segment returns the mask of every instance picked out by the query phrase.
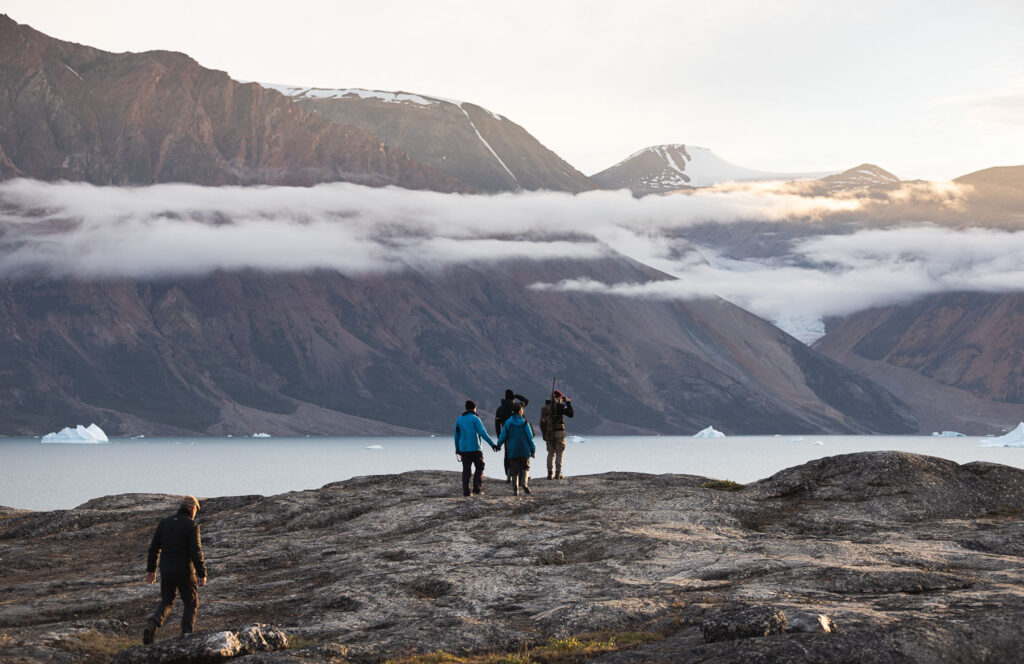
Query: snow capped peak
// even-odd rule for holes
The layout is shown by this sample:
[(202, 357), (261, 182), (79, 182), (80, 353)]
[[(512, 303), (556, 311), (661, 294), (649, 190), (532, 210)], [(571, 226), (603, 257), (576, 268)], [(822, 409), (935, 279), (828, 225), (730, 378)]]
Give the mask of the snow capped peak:
[[(400, 91), (387, 91), (357, 88), (332, 89), (269, 83), (257, 83), (263, 87), (275, 90), (297, 101), (327, 99), (369, 99), (381, 101), (386, 103), (405, 104), (426, 107), (439, 104), (449, 104), (462, 108), (468, 102), (439, 96), (417, 94)], [(503, 117), (487, 109), (477, 106), (497, 120), (503, 120)]]
[(683, 144), (663, 144), (648, 147), (636, 152), (614, 166), (591, 177), (602, 186), (608, 188), (626, 188), (643, 193), (675, 190), (688, 187), (703, 187), (725, 182), (755, 181), (820, 177), (822, 173), (777, 173), (754, 170), (731, 163), (720, 157), (708, 148)]

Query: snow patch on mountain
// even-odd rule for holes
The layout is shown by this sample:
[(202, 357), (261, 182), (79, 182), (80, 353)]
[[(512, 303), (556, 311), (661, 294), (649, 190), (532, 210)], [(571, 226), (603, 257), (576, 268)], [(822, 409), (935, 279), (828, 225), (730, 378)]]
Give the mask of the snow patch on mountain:
[(610, 168), (593, 175), (593, 179), (608, 188), (628, 188), (634, 191), (647, 193), (673, 190), (688, 187), (704, 187), (726, 182), (809, 179), (821, 177), (827, 173), (793, 173), (761, 171), (740, 166), (723, 159), (708, 148), (681, 144), (667, 144), (648, 147), (634, 153)]
[(465, 116), (479, 139), (487, 149), (494, 157), (501, 166), (512, 178), (516, 183), (518, 187), (519, 181), (493, 148), (484, 138), (464, 107), (460, 105), (459, 108)]

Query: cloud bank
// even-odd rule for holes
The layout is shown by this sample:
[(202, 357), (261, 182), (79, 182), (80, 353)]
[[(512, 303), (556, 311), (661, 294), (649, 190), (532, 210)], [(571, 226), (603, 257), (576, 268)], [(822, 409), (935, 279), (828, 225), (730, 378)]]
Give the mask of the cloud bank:
[[(619, 253), (677, 277), (673, 280), (616, 284), (580, 281), (535, 284), (533, 288), (581, 291), (626, 297), (689, 298), (720, 296), (771, 320), (816, 319), (949, 290), (1024, 291), (1024, 267), (1017, 265), (1024, 252), (1024, 233), (978, 229), (959, 230), (928, 225), (827, 231), (828, 225), (798, 239), (769, 259), (733, 260), (687, 239), (693, 227), (742, 221), (773, 222), (799, 220), (812, 224), (831, 215), (856, 216), (868, 208), (859, 196), (819, 197), (782, 184), (722, 186), (680, 195), (634, 198), (626, 192), (599, 191), (576, 195), (547, 192), (478, 196), (330, 184), (307, 188), (275, 187), (252, 188), (173, 185), (127, 188), (17, 180), (0, 183), (0, 277), (106, 278), (125, 277), (140, 279), (201, 275), (217, 270), (301, 271), (327, 268), (354, 276), (408, 269), (428, 271), (465, 263), (488, 263), (511, 259), (594, 259)], [(952, 186), (922, 186), (883, 194), (899, 203), (911, 195), (957, 206), (964, 192)]]

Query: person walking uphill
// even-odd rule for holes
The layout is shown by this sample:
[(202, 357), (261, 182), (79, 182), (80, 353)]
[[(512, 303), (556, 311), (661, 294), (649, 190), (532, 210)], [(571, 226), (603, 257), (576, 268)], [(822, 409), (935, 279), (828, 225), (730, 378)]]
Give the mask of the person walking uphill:
[(511, 474), (513, 495), (519, 495), (520, 486), (527, 495), (531, 492), (528, 484), (530, 459), (535, 457), (536, 450), (532, 428), (529, 422), (523, 417), (524, 405), (517, 402), (512, 407), (513, 413), (505, 423), (497, 442), (499, 450), (504, 444)]
[[(500, 437), (504, 423), (513, 413), (513, 409), (516, 402), (519, 401), (524, 408), (529, 405), (529, 399), (516, 393), (510, 389), (506, 389), (504, 397), (501, 401), (498, 408), (495, 413), (495, 434)], [(508, 448), (506, 445), (504, 460), (504, 467), (506, 478), (506, 483), (511, 482), (512, 474), (510, 470), (510, 462), (508, 454)]]
[(206, 586), (207, 572), (201, 544), (200, 527), (193, 519), (199, 510), (199, 502), (194, 496), (188, 495), (183, 498), (177, 513), (162, 520), (156, 528), (148, 552), (146, 583), (155, 583), (158, 558), (160, 573), (160, 600), (154, 612), (148, 619), (143, 634), (143, 644), (152, 643), (156, 633), (172, 610), (176, 594), (181, 594), (183, 606), (181, 629), (183, 635), (194, 632), (198, 602), (198, 586)]
[[(482, 495), (482, 477), (485, 464), (480, 439), (484, 439), (496, 451), (495, 443), (488, 435), (480, 419), (476, 414), (476, 403), (470, 400), (466, 400), (464, 413), (457, 418), (454, 433), (454, 437), (456, 456), (463, 465), (462, 480), (463, 496), (470, 496), (469, 477), (473, 474), (473, 493)], [(471, 469), (475, 465), (475, 474)]]
[(562, 465), (563, 455), (566, 448), (564, 417), (574, 417), (574, 412), (571, 400), (566, 398), (560, 391), (556, 390), (552, 392), (552, 400), (547, 400), (541, 410), (540, 422), (542, 435), (546, 443), (547, 451), (547, 479), (564, 479), (562, 472)]

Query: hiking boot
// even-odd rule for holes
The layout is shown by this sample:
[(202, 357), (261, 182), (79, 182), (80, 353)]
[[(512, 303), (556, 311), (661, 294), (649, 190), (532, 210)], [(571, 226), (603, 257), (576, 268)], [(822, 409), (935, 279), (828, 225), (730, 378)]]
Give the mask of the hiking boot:
[(510, 483), (512, 482), (512, 478), (511, 477), (507, 477), (506, 479), (506, 483)]
[(559, 473), (560, 474), (555, 475), (555, 479), (559, 480), (564, 479), (565, 479), (563, 475)]
[(525, 494), (529, 495), (531, 492), (530, 488), (527, 486), (523, 486), (521, 487)]
[(550, 470), (547, 474), (547, 479), (550, 480), (554, 479), (553, 474)]
[(147, 622), (147, 624), (143, 631), (142, 642), (145, 646), (153, 643), (155, 637), (156, 627), (152, 622)]
[(485, 492), (481, 489), (475, 489), (473, 492), (474, 494), (479, 495), (483, 495), (484, 493)]

